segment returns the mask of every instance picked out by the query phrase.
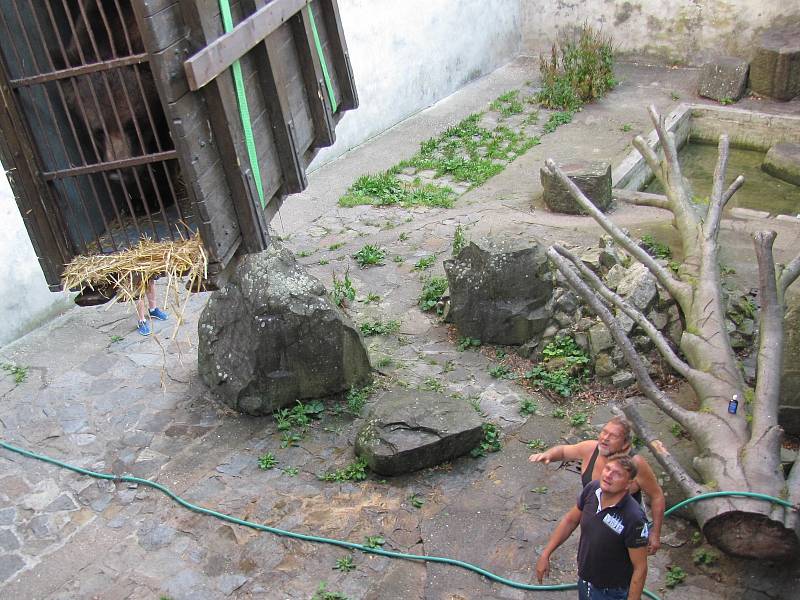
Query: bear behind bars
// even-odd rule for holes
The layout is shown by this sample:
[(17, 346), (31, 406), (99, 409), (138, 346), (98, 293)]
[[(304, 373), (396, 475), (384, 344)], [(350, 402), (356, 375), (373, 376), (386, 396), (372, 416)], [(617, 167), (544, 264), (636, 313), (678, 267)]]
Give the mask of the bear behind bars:
[[(111, 162), (173, 149), (168, 127), (149, 64), (121, 66), (76, 76), (62, 82), (61, 89), (87, 163)], [(145, 52), (130, 0), (73, 0), (69, 6), (69, 43), (66, 47), (66, 55), (59, 62), (66, 68), (94, 64)], [(174, 200), (166, 179), (172, 176), (174, 164), (165, 169), (161, 165), (150, 168), (144, 166), (130, 167), (108, 172), (115, 194), (126, 194), (135, 213), (146, 207), (151, 211), (158, 209), (158, 194), (166, 207)], [(118, 199), (116, 204), (121, 211), (127, 209), (127, 203)]]

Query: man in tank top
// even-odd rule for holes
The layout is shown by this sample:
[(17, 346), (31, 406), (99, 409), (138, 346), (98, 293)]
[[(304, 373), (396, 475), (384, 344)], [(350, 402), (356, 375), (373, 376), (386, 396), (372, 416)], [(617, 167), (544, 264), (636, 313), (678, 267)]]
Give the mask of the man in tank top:
[(621, 454), (630, 454), (638, 472), (631, 486), (630, 493), (637, 502), (642, 502), (642, 490), (648, 496), (652, 513), (653, 525), (649, 532), (648, 554), (654, 555), (660, 547), (660, 534), (665, 508), (665, 498), (652, 469), (644, 458), (632, 453), (632, 429), (630, 424), (624, 417), (613, 417), (602, 429), (597, 440), (590, 440), (570, 445), (558, 445), (544, 452), (533, 454), (529, 457), (529, 461), (547, 464), (553, 461), (580, 460), (582, 485), (587, 485), (590, 481), (598, 480), (610, 456)]

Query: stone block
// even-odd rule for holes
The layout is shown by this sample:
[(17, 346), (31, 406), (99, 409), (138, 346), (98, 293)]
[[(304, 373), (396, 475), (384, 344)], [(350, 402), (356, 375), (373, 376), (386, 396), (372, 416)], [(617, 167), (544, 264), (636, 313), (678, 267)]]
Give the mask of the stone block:
[(782, 143), (774, 145), (770, 148), (765, 157), (761, 167), (761, 169), (772, 176), (795, 185), (800, 186), (800, 144), (796, 143)]
[(598, 324), (589, 329), (589, 343), (591, 354), (595, 356), (604, 350), (611, 348), (615, 343), (609, 329), (603, 324)]
[(748, 63), (744, 60), (732, 57), (720, 57), (703, 65), (700, 78), (698, 95), (718, 101), (729, 100), (735, 101), (741, 98), (746, 88), (748, 72)]
[[(569, 162), (559, 163), (559, 167), (595, 205), (599, 209), (604, 212), (608, 210), (612, 202), (611, 185), (611, 167), (609, 163), (602, 161), (596, 161), (574, 160)], [(575, 201), (567, 188), (553, 175), (546, 168), (542, 168), (540, 174), (544, 191), (543, 198), (550, 211), (569, 214), (586, 214)]]
[(385, 394), (367, 416), (366, 422), (356, 436), (355, 453), (366, 461), (372, 471), (389, 476), (412, 472), (451, 460), (468, 452), (479, 444), (483, 437), (482, 420), (468, 403), (438, 393), (401, 389), (394, 389)]
[(749, 81), (751, 90), (757, 94), (767, 96), (778, 100), (789, 101), (800, 93), (800, 25), (793, 25), (784, 27), (778, 26), (764, 32), (756, 46), (754, 55), (750, 65)]

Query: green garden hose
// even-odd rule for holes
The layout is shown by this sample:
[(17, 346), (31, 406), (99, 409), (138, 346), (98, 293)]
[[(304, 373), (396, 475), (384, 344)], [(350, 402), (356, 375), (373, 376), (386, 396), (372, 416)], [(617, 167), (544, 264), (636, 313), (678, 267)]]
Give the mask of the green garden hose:
[[(292, 532), (244, 520), (193, 504), (185, 500), (163, 485), (149, 480), (132, 476), (118, 475), (92, 471), (17, 447), (0, 440), (0, 447), (18, 454), (64, 468), (79, 474), (106, 480), (133, 483), (150, 487), (160, 491), (182, 506), (195, 512), (212, 516), (221, 520), (286, 537), (310, 542), (323, 543), (387, 557), (452, 565), (474, 572), (500, 584), (519, 589), (534, 591), (563, 591), (577, 589), (577, 584), (534, 585), (515, 581), (498, 576), (475, 565), (454, 559), (444, 557), (417, 555), (389, 551), (346, 541)], [(704, 499), (727, 496), (747, 497), (772, 502), (795, 510), (799, 509), (785, 500), (754, 492), (732, 492), (725, 491), (702, 494), (685, 500), (666, 511), (667, 515), (690, 503)], [(660, 600), (657, 595), (645, 588), (644, 595), (654, 600)]]

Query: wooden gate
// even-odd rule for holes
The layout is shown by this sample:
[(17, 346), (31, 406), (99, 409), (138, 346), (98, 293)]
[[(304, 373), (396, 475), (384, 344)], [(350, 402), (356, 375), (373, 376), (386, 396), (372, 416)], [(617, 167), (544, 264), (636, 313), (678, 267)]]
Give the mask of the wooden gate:
[(305, 169), (319, 148), (334, 143), (336, 123), (344, 112), (358, 105), (336, 0), (236, 0), (229, 5), (215, 0), (0, 0), (0, 92), (5, 103), (0, 114), (0, 155), (48, 284), (57, 291), (64, 265), (76, 255), (114, 252), (132, 245), (142, 238), (171, 239), (199, 230), (209, 258), (209, 275), (220, 274), (236, 252), (259, 252), (269, 244), (268, 225), (285, 196), (306, 187)]

